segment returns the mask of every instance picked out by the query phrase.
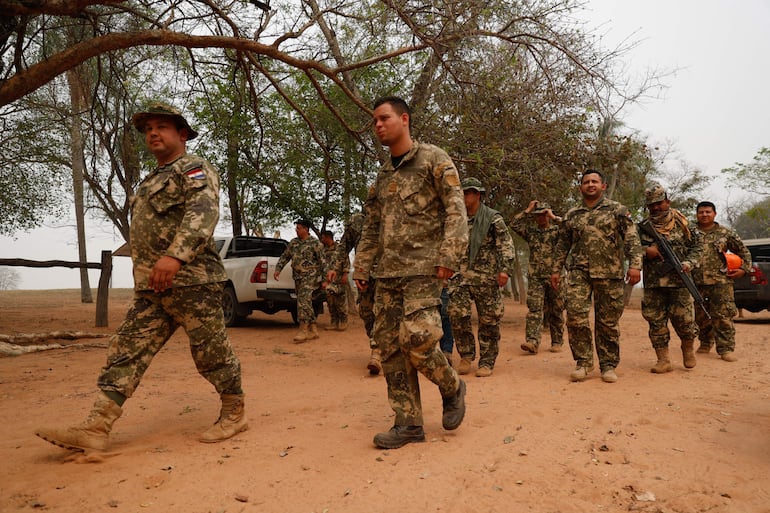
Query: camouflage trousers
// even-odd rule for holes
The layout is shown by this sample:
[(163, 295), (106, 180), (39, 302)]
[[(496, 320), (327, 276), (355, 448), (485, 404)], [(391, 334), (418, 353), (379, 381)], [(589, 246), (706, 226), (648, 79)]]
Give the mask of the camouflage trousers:
[(564, 317), (564, 300), (563, 285), (558, 291), (553, 289), (550, 283), (550, 278), (534, 278), (529, 281), (527, 292), (527, 301), (528, 313), (526, 317), (525, 339), (539, 348), (543, 324), (546, 323), (550, 332), (551, 345), (563, 345)]
[(297, 298), (297, 318), (300, 323), (311, 323), (316, 322), (316, 314), (313, 305), (313, 297), (314, 293), (318, 288), (319, 283), (317, 277), (313, 276), (299, 278), (295, 278), (295, 287)]
[(478, 366), (493, 369), (499, 352), (500, 329), (499, 324), (504, 312), (501, 292), (496, 282), (489, 283), (482, 285), (454, 285), (450, 279), (448, 312), (452, 328), (452, 332), (458, 352), (462, 358), (467, 358), (473, 361), (476, 355), (475, 340), (471, 320), (472, 303), (475, 303), (478, 315), (479, 362)]
[(593, 367), (593, 351), (592, 334), (589, 320), (592, 301), (594, 305), (595, 337), (596, 350), (601, 370), (618, 367), (620, 357), (619, 340), (620, 336), (619, 321), (624, 309), (624, 281), (620, 279), (592, 279), (587, 272), (579, 270), (571, 270), (568, 274), (568, 282), (566, 299), (567, 323), (570, 348), (574, 359), (579, 366)]
[(343, 283), (336, 283), (326, 288), (326, 299), (332, 323), (348, 323), (348, 317), (347, 290)]
[(457, 373), (448, 363), (438, 344), (442, 334), (439, 310), (441, 282), (430, 275), (395, 278), (377, 278), (374, 309), (375, 317), (373, 332), (382, 354), (382, 366), (387, 384), (389, 403), (396, 415), (395, 425), (423, 426), (423, 418), (418, 377), (420, 372), (438, 387), (442, 397), (451, 397), (455, 395), (460, 383)]
[(644, 288), (642, 303), (642, 314), (649, 324), (649, 336), (653, 349), (665, 348), (669, 347), (670, 335), (668, 324), (669, 319), (681, 341), (694, 341), (698, 331), (695, 322), (693, 306), (693, 300), (686, 287), (656, 287), (652, 288)]
[(376, 280), (372, 278), (368, 282), (368, 288), (364, 291), (359, 291), (357, 301), (359, 317), (363, 320), (366, 333), (369, 340), (370, 349), (376, 349), (378, 346), (373, 337), (373, 328), (375, 320), (374, 309), (374, 302), (376, 287)]
[(189, 338), (191, 354), (198, 372), (213, 385), (219, 394), (241, 394), (241, 369), (239, 360), (234, 353), (226, 332), (222, 310), (222, 282), (192, 286), (173, 288), (161, 293), (146, 291), (135, 292), (132, 304), (122, 324), (110, 340), (106, 364), (101, 370), (97, 383), (101, 390), (118, 392), (127, 397), (131, 397), (153, 358), (180, 326), (184, 329)]
[(700, 347), (710, 347), (716, 345), (717, 354), (722, 354), (735, 350), (735, 331), (733, 319), (737, 314), (737, 308), (734, 301), (733, 283), (726, 284), (704, 285), (698, 285), (699, 291), (706, 301), (705, 304), (711, 318), (707, 317), (700, 307), (695, 308), (695, 316), (699, 331)]

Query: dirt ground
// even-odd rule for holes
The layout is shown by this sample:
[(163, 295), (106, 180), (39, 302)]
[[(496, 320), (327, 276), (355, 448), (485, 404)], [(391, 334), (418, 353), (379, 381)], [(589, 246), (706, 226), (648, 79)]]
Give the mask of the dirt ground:
[[(568, 513), (637, 511), (650, 512), (770, 512), (770, 382), (767, 352), (770, 342), (770, 312), (748, 314), (736, 322), (738, 363), (725, 363), (712, 354), (699, 355), (696, 369), (684, 371), (677, 340), (673, 354), (675, 371), (661, 376), (649, 373), (654, 357), (636, 296), (622, 318), (621, 362), (617, 384), (603, 384), (596, 370), (586, 383), (570, 383), (568, 376), (574, 365), (570, 352), (549, 353), (546, 333), (539, 355), (521, 353), (525, 307), (509, 300), (506, 305), (501, 352), (492, 378), (467, 377), (467, 415), (460, 429), (448, 433), (441, 428), (441, 400), (435, 385), (421, 380), (427, 442), (387, 451), (375, 449), (371, 437), (393, 425), (383, 377), (370, 377), (365, 368), (368, 350), (361, 321), (354, 315), (346, 333), (321, 331), (321, 339), (300, 345), (291, 343), (295, 329), (288, 314), (254, 314), (244, 327), (230, 329), (231, 340), (242, 362), (250, 430), (221, 444), (200, 444), (196, 437), (217, 418), (219, 397), (195, 371), (183, 332), (177, 333), (152, 364), (135, 396), (125, 404), (123, 417), (115, 423), (111, 453), (77, 457), (32, 435), (38, 426), (79, 424), (94, 401), (96, 375), (106, 356), (103, 347), (69, 347), (0, 359), (0, 511), (115, 512), (315, 512), (519, 512)], [(130, 290), (111, 290), (109, 328), (94, 328), (95, 304), (81, 305), (78, 290), (0, 292), (0, 334), (79, 330), (109, 333), (117, 327), (127, 308)], [(318, 324), (329, 323), (325, 313)]]

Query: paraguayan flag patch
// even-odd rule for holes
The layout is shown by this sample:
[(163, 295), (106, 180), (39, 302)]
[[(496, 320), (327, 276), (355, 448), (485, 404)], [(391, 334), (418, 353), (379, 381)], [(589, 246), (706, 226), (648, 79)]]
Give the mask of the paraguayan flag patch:
[(195, 168), (188, 171), (186, 171), (185, 175), (190, 178), (193, 179), (198, 180), (202, 180), (206, 178), (205, 174), (202, 170), (201, 168)]

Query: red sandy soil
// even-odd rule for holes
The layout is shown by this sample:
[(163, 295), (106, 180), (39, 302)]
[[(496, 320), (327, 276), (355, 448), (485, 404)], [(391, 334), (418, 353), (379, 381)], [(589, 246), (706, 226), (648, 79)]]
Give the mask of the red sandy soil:
[[(587, 382), (571, 383), (568, 377), (574, 365), (570, 352), (550, 353), (546, 334), (539, 355), (521, 353), (525, 307), (507, 299), (500, 356), (492, 378), (467, 377), (467, 415), (460, 429), (448, 433), (441, 428), (441, 399), (435, 386), (422, 379), (427, 442), (387, 451), (375, 449), (371, 437), (393, 425), (384, 380), (365, 371), (368, 349), (361, 321), (354, 315), (346, 333), (321, 331), (321, 339), (300, 345), (291, 342), (296, 329), (287, 314), (254, 314), (245, 326), (228, 330), (242, 363), (250, 430), (220, 444), (201, 444), (196, 439), (218, 416), (219, 400), (209, 384), (196, 373), (183, 331), (176, 334), (156, 357), (135, 396), (125, 404), (123, 417), (115, 423), (110, 453), (86, 455), (68, 452), (33, 436), (39, 426), (76, 424), (83, 420), (95, 398), (95, 378), (105, 359), (105, 348), (73, 346), (0, 359), (0, 511), (115, 512), (299, 512), (517, 512), (572, 513), (624, 511), (738, 513), (770, 512), (770, 415), (769, 386), (770, 312), (748, 313), (736, 322), (738, 363), (722, 362), (714, 353), (699, 355), (696, 369), (683, 370), (677, 339), (672, 352), (675, 371), (661, 376), (648, 372), (655, 359), (636, 297), (623, 316), (619, 382), (605, 385), (595, 371)], [(0, 292), (0, 335), (75, 330), (110, 333), (118, 326), (127, 309), (131, 291), (111, 290), (109, 328), (94, 328), (95, 304), (80, 304), (78, 290)], [(326, 313), (320, 319), (321, 328), (329, 322)]]

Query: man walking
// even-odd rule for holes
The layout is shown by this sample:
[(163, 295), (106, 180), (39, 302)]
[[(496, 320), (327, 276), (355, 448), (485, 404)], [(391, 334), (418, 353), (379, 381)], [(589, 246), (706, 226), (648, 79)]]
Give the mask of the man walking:
[(293, 276), (297, 298), (297, 310), (300, 329), (293, 339), (296, 344), (319, 338), (316, 321), (316, 316), (312, 301), (313, 294), (319, 286), (322, 280), (323, 262), (323, 245), (315, 238), (310, 235), (311, 222), (304, 219), (296, 220), (295, 227), (297, 237), (291, 240), (276, 264), (274, 277), (277, 281), (283, 268), (291, 259)]
[(642, 314), (649, 324), (649, 337), (658, 361), (651, 369), (652, 373), (660, 374), (672, 371), (669, 350), (670, 333), (668, 326), (669, 319), (680, 339), (684, 366), (689, 369), (695, 367), (694, 341), (697, 331), (695, 322), (692, 296), (670, 261), (666, 260), (663, 251), (656, 243), (655, 236), (649, 232), (654, 230), (669, 243), (674, 253), (681, 263), (683, 273), (689, 273), (700, 260), (703, 249), (698, 230), (692, 230), (685, 216), (677, 210), (670, 207), (670, 201), (665, 190), (660, 184), (652, 182), (645, 191), (646, 206), (650, 215), (639, 224), (639, 235), (644, 252), (643, 265), (644, 289), (642, 303)]
[(512, 239), (501, 214), (484, 204), (483, 199), (486, 189), (477, 178), (467, 178), (462, 183), (465, 205), (468, 218), (469, 239), (468, 250), (460, 272), (455, 274), (449, 281), (449, 304), (448, 309), (454, 341), (461, 359), (458, 369), (459, 374), (468, 374), (476, 355), (475, 340), (471, 323), (471, 303), (475, 303), (478, 315), (479, 362), (476, 377), (488, 377), (492, 374), (499, 351), (500, 330), (499, 324), (504, 312), (504, 307), (500, 290), (508, 281), (513, 266), (514, 252)]
[(458, 172), (449, 156), (438, 147), (413, 141), (410, 134), (410, 108), (402, 98), (386, 97), (375, 101), (373, 119), (377, 139), (390, 149), (390, 158), (384, 162), (368, 194), (366, 222), (354, 261), (354, 278), (359, 289), (366, 290), (370, 277), (376, 277), (374, 337), (380, 348), (390, 404), (396, 415), (394, 425), (389, 431), (376, 434), (373, 443), (379, 448), (394, 449), (409, 443), (425, 441), (418, 375), (418, 371), (439, 387), (443, 402), (442, 426), (448, 430), (459, 428), (465, 413), (465, 384), (449, 364), (438, 345), (442, 332), (439, 309), (441, 286), (459, 267), (468, 243), (467, 219), (462, 197)]
[(617, 382), (615, 370), (620, 361), (619, 332), (618, 322), (624, 310), (624, 260), (629, 264), (625, 279), (631, 286), (639, 282), (642, 259), (642, 250), (636, 228), (626, 207), (603, 196), (607, 186), (604, 176), (598, 170), (587, 170), (582, 175), (580, 185), (583, 204), (568, 211), (562, 224), (551, 276), (552, 287), (558, 290), (562, 269), (569, 260), (566, 304), (569, 341), (576, 367), (570, 376), (572, 381), (584, 381), (593, 369), (593, 345), (589, 317), (592, 299), (595, 311), (595, 344), (603, 382)]
[[(525, 340), (519, 347), (527, 353), (536, 354), (540, 346), (542, 326), (545, 318), (550, 332), (550, 352), (560, 352), (563, 346), (564, 310), (564, 287), (560, 285), (559, 289), (554, 289), (551, 285), (551, 275), (556, 246), (562, 219), (554, 215), (549, 204), (532, 200), (525, 210), (513, 217), (512, 229), (527, 242), (529, 247), (527, 301), (528, 313), (526, 317)], [(530, 221), (534, 217), (534, 222)]]
[(329, 330), (346, 331), (348, 323), (348, 307), (346, 282), (348, 278), (348, 274), (350, 265), (350, 261), (347, 254), (341, 262), (342, 271), (331, 280), (328, 279), (329, 273), (334, 267), (338, 244), (334, 240), (333, 232), (329, 230), (325, 230), (321, 232), (321, 242), (323, 245), (324, 275), (327, 279), (323, 284), (324, 289), (331, 319), (331, 324), (324, 329)]
[(249, 428), (245, 418), (240, 364), (228, 340), (221, 306), (223, 283), (227, 276), (212, 237), (219, 215), (219, 174), (208, 161), (186, 151), (186, 142), (198, 136), (177, 108), (161, 103), (152, 103), (148, 109), (133, 116), (134, 127), (144, 135), (147, 146), (157, 160), (157, 166), (139, 185), (133, 199), (130, 240), (135, 288), (133, 301), (124, 321), (110, 341), (106, 364), (102, 369), (97, 382), (99, 393), (91, 412), (81, 425), (64, 429), (48, 428), (36, 430), (36, 435), (58, 446), (77, 451), (107, 449), (113, 424), (122, 414), (124, 402), (134, 393), (153, 358), (180, 326), (186, 331), (197, 371), (214, 386), (221, 398), (221, 410), (217, 422), (200, 436), (201, 442), (216, 442), (227, 439)]

